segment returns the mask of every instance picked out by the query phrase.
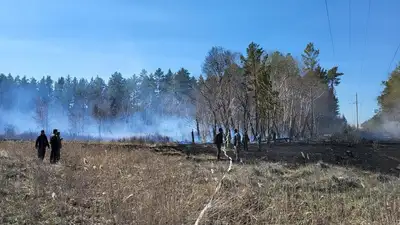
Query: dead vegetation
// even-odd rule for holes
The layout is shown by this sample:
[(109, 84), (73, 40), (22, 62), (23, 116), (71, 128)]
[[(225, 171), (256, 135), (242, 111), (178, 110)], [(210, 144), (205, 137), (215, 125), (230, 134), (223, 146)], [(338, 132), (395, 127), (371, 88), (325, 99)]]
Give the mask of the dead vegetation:
[[(227, 161), (215, 162), (213, 156), (205, 155), (194, 155), (189, 159), (172, 149), (163, 151), (156, 147), (148, 145), (124, 147), (120, 144), (97, 144), (67, 143), (63, 145), (61, 164), (53, 166), (48, 163), (49, 151), (44, 162), (38, 162), (31, 142), (0, 142), (0, 224), (193, 224), (214, 191), (219, 180), (228, 167)], [(400, 220), (400, 181), (398, 177), (320, 163), (293, 168), (281, 163), (260, 162), (253, 164), (235, 164), (232, 170), (222, 182), (221, 190), (216, 195), (212, 205), (199, 224), (398, 224)]]
[(114, 140), (111, 142), (127, 143), (146, 144), (163, 143), (172, 143), (172, 139), (170, 137), (161, 135), (159, 134), (153, 134), (155, 135), (136, 136), (122, 138), (115, 140)]

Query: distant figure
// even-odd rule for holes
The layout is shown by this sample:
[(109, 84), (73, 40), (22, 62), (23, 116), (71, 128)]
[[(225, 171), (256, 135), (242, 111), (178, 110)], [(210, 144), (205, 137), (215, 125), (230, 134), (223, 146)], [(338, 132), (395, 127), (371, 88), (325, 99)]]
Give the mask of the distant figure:
[(59, 138), (58, 138), (57, 134), (58, 130), (54, 128), (53, 133), (50, 139), (51, 148), (50, 163), (55, 164), (57, 162), (56, 159), (56, 155), (59, 154), (60, 144)]
[(63, 138), (61, 138), (59, 130), (57, 133), (57, 137), (59, 142), (59, 148), (55, 155), (55, 159), (56, 163), (60, 160), (60, 154), (62, 146), (62, 142)]
[(234, 137), (234, 147), (236, 156), (236, 160), (238, 163), (240, 159), (239, 156), (241, 144), (241, 137), (237, 129), (235, 129), (234, 132), (235, 132)]
[(259, 134), (257, 135), (258, 145), (258, 151), (261, 151), (261, 148), (262, 138), (261, 134)]
[(192, 130), (191, 132), (192, 142), (194, 145), (195, 141), (194, 136), (194, 131)]
[(247, 130), (245, 130), (243, 138), (244, 151), (248, 151), (248, 144), (250, 140), (248, 135)]
[(346, 154), (347, 156), (353, 158), (354, 158), (354, 156), (352, 152), (348, 150), (347, 149)]
[(50, 146), (46, 135), (44, 130), (41, 130), (41, 134), (37, 137), (35, 145), (36, 150), (37, 148), (38, 154), (38, 158), (43, 161), (44, 157), (45, 157), (46, 147), (49, 148), (50, 148)]
[(227, 131), (225, 142), (225, 146), (227, 150), (231, 149), (231, 138), (232, 140), (231, 135), (231, 133), (229, 129)]
[(220, 160), (221, 149), (223, 142), (223, 132), (222, 128), (219, 128), (219, 132), (216, 136), (214, 140), (214, 144), (216, 144), (217, 148), (217, 160)]

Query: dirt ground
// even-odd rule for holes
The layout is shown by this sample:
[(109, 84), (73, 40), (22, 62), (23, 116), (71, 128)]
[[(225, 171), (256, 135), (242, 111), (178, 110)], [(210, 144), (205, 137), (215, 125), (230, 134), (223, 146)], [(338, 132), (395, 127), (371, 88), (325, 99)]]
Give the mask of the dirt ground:
[[(64, 142), (59, 165), (49, 165), (49, 150), (43, 162), (38, 161), (32, 142), (0, 142), (0, 224), (172, 224), (194, 224), (198, 219), (200, 224), (309, 224), (313, 225), (332, 224), (400, 224), (400, 185), (399, 172), (394, 168), (398, 165), (399, 153), (397, 145), (363, 145), (350, 147), (341, 145), (310, 145), (280, 144), (257, 151), (256, 146), (251, 146), (249, 152), (242, 152), (243, 163), (234, 163), (231, 172), (226, 172), (230, 162), (226, 159), (221, 162), (216, 161), (216, 148), (211, 145), (152, 145), (117, 143), (88, 143)], [(199, 217), (200, 213), (209, 202), (210, 204), (203, 217)], [(228, 151), (229, 157), (234, 155), (232, 151)], [(315, 163), (322, 159), (324, 163)]]

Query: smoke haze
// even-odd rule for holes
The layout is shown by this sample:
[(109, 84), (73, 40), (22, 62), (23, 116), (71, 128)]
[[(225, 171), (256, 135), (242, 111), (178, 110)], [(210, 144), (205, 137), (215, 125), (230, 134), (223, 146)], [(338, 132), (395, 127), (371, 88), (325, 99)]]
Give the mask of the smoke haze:
[[(102, 139), (116, 139), (134, 136), (144, 136), (157, 134), (163, 136), (167, 136), (175, 140), (191, 140), (191, 131), (195, 129), (195, 123), (186, 119), (173, 116), (161, 118), (161, 117), (154, 119), (154, 125), (146, 125), (139, 116), (131, 116), (132, 124), (128, 124), (120, 123), (107, 125), (103, 130), (101, 136)], [(14, 127), (16, 133), (19, 134), (26, 132), (39, 134), (40, 130), (44, 128), (38, 126), (34, 120), (34, 113), (22, 113), (16, 110), (12, 111), (0, 111), (0, 127), (2, 127), (0, 134), (4, 134), (8, 126)], [(68, 117), (59, 113), (56, 119), (51, 119), (49, 123), (51, 128), (46, 131), (47, 135), (51, 133), (52, 129), (57, 129), (66, 135), (70, 136), (70, 130), (68, 122)], [(99, 135), (98, 126), (93, 119), (88, 119), (85, 125), (85, 131), (80, 133), (79, 136), (84, 137), (93, 137), (97, 138)], [(53, 114), (57, 115), (55, 111)]]
[(368, 121), (366, 122), (362, 125), (363, 129), (364, 130), (369, 132), (369, 138), (377, 139), (381, 140), (390, 139), (400, 139), (400, 124), (396, 118), (398, 118), (399, 113), (393, 111), (391, 112), (380, 112)]
[[(157, 73), (147, 75), (147, 71), (143, 71), (140, 75), (124, 79), (120, 73), (114, 73), (109, 79), (108, 83), (99, 77), (88, 80), (69, 77), (53, 81), (51, 77), (44, 77), (40, 80), (23, 78), (0, 74), (0, 134), (14, 133), (19, 134), (30, 132), (38, 134), (42, 128), (48, 134), (54, 129), (58, 129), (64, 137), (87, 137), (107, 139), (117, 139), (126, 137), (156, 135), (167, 136), (175, 140), (191, 140), (191, 131), (196, 129), (194, 117), (195, 107), (188, 99), (193, 87), (186, 84), (190, 80), (195, 86), (195, 79), (190, 77), (186, 70), (175, 73), (164, 74), (160, 69)], [(185, 82), (186, 87), (179, 84)]]

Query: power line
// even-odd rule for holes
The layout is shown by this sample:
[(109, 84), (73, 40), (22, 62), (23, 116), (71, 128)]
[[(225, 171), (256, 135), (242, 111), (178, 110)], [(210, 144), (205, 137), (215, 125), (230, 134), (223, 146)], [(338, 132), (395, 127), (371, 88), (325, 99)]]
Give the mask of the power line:
[(349, 0), (349, 49), (351, 49), (351, 0)]
[(371, 0), (369, 0), (368, 11), (367, 18), (366, 31), (366, 35), (364, 45), (364, 54), (362, 55), (361, 70), (360, 74), (362, 74), (363, 70), (364, 63), (366, 52), (365, 54), (367, 47), (366, 49), (367, 45), (368, 38), (369, 32), (369, 24), (370, 18), (371, 4)]
[(400, 48), (400, 42), (395, 52), (391, 61), (389, 65), (388, 72), (387, 71), (388, 75), (390, 72), (391, 66), (393, 63), (396, 57), (397, 53)]
[(329, 29), (331, 41), (333, 53), (334, 56), (335, 54), (334, 45), (332, 33), (331, 24), (329, 13), (328, 7), (327, 0), (325, 0), (326, 11), (328, 19)]

